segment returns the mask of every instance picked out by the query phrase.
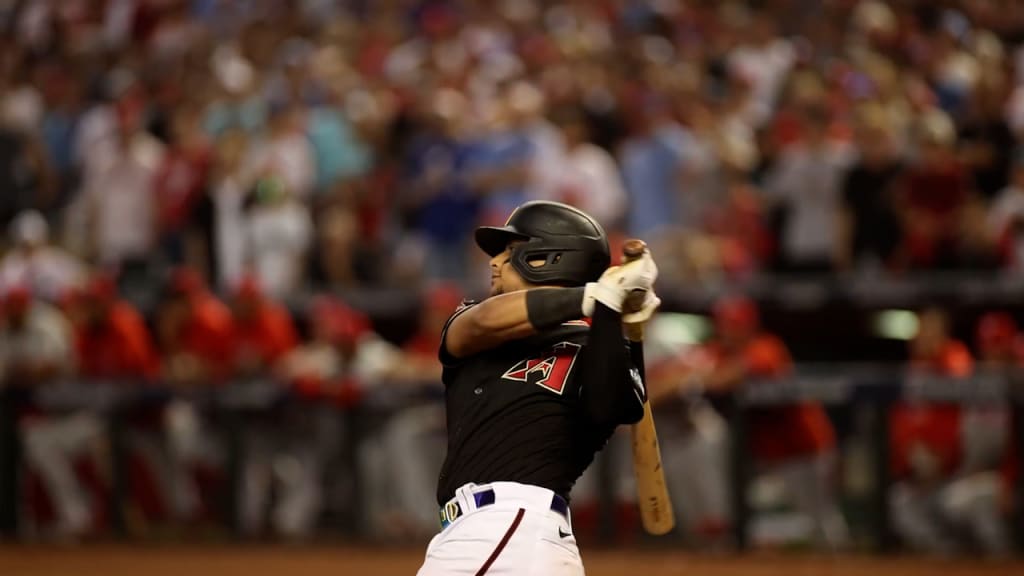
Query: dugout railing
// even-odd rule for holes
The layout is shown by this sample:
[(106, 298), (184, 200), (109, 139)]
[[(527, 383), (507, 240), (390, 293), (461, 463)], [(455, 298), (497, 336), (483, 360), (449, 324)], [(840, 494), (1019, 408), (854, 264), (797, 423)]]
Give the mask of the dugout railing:
[[(30, 388), (9, 387), (0, 391), (0, 532), (8, 539), (18, 539), (24, 466), (17, 416), (27, 408), (55, 413), (86, 409), (103, 417), (109, 437), (109, 464), (111, 487), (108, 515), (110, 531), (115, 538), (131, 537), (126, 525), (127, 485), (125, 426), (135, 412), (161, 407), (173, 399), (187, 398), (215, 421), (226, 448), (223, 489), (217, 499), (222, 525), (229, 536), (240, 537), (238, 500), (240, 472), (246, 452), (243, 431), (251, 419), (288, 403), (312, 402), (322, 404), (325, 400), (302, 397), (272, 381), (257, 379), (186, 391), (152, 384), (68, 381)], [(753, 470), (747, 448), (747, 415), (754, 408), (813, 400), (833, 410), (865, 409), (872, 414), (870, 436), (873, 481), (869, 518), (872, 548), (881, 554), (894, 549), (897, 543), (889, 517), (889, 407), (899, 400), (964, 404), (1011, 405), (1015, 422), (1024, 422), (1024, 396), (1019, 378), (1000, 374), (981, 374), (965, 378), (910, 375), (899, 369), (853, 365), (800, 365), (792, 376), (776, 381), (751, 383), (731, 398), (727, 412), (730, 429), (730, 465), (734, 538), (737, 550), (745, 550), (750, 544), (749, 529), (753, 512), (747, 498)], [(349, 472), (359, 471), (357, 448), (369, 426), (411, 402), (438, 402), (438, 390), (428, 386), (410, 397), (384, 387), (354, 403), (334, 403), (345, 436), (337, 460)], [(347, 507), (337, 512), (325, 530), (348, 539), (365, 538), (365, 490), (359, 473), (352, 473), (348, 485)], [(1017, 475), (1017, 506), (1012, 518), (1019, 551), (1024, 549), (1024, 510), (1020, 496), (1024, 494), (1024, 475)], [(606, 503), (615, 492), (615, 475), (604, 469), (600, 485)], [(610, 541), (615, 514), (609, 506), (601, 515), (602, 533)], [(1017, 425), (1014, 443), (1018, 461), (1024, 463), (1024, 426)], [(607, 459), (601, 458), (598, 465), (606, 465)]]

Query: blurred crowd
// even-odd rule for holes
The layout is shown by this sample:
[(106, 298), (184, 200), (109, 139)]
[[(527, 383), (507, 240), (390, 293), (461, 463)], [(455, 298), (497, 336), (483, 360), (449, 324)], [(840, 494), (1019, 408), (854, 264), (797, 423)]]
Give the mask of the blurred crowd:
[(663, 263), (667, 283), (738, 279), (761, 271), (828, 272), (850, 270), (1017, 269), (1024, 194), (1024, 157), (1016, 144), (1024, 123), (1024, 54), (1017, 45), (1024, 31), (1024, 7), (1011, 0), (930, 1), (776, 0), (749, 3), (670, 0), (532, 1), (388, 0), (384, 1), (8, 0), (0, 4), (3, 35), (0, 96), (0, 225), (26, 209), (38, 210), (55, 229), (54, 242), (70, 250), (61, 272), (77, 263), (149, 277), (153, 263), (194, 266), (218, 289), (229, 289), (250, 270), (268, 293), (283, 299), (313, 288), (400, 284), (442, 277), (477, 289), (484, 276), (471, 272), (480, 259), (467, 239), (474, 225), (503, 220), (512, 207), (531, 197), (567, 201), (592, 213), (614, 234), (648, 238)]
[[(487, 282), (485, 260), (470, 240), (473, 227), (503, 221), (514, 206), (533, 198), (569, 202), (596, 216), (616, 242), (629, 235), (646, 239), (659, 261), (664, 287), (740, 281), (762, 273), (900, 273), (937, 270), (1018, 272), (1024, 263), (1024, 48), (1024, 3), (1011, 0), (766, 0), (758, 2), (683, 0), (0, 0), (0, 225), (10, 233), (0, 242), (0, 376), (5, 384), (31, 385), (66, 378), (164, 382), (186, 388), (270, 375), (319, 406), (348, 406), (381, 382), (436, 394), (438, 329), (463, 294), (479, 294)], [(972, 483), (950, 495), (945, 487), (998, 465), (991, 446), (982, 468), (959, 461), (974, 439), (913, 440), (916, 429), (977, 430), (971, 412), (914, 409), (894, 415), (894, 465), (908, 482), (894, 498), (896, 523), (905, 539), (924, 549), (942, 550), (949, 537), (938, 526), (972, 530), (988, 550), (1004, 551), (1002, 483)], [(280, 534), (308, 534), (329, 494), (322, 493), (330, 451), (309, 450), (341, 434), (325, 419), (301, 414), (277, 414), (246, 440), (255, 456), (244, 473), (243, 526), (258, 534), (269, 521)], [(758, 336), (754, 313), (735, 308), (747, 332), (707, 349), (675, 351), (665, 377), (686, 399), (675, 466), (721, 470), (724, 430), (719, 412), (693, 408), (690, 383), (726, 390), (748, 378), (785, 374), (791, 361), (781, 340)], [(433, 459), (419, 442), (444, 432), (437, 404), (424, 400), (379, 425), (359, 458), (376, 482), (396, 484), (374, 494), (379, 529), (421, 533), (432, 526)], [(151, 516), (203, 517), (203, 465), (222, 457), (201, 411), (186, 402), (130, 422), (131, 452), (148, 463)], [(19, 416), (28, 460), (49, 498), (58, 533), (78, 534), (100, 522), (73, 466), (79, 455), (103, 446), (102, 422), (88, 413), (45, 415), (29, 411)], [(848, 538), (834, 500), (835, 438), (821, 407), (802, 406), (764, 417), (786, 422), (791, 444), (755, 448), (799, 492), (798, 507), (812, 516), (817, 536), (838, 546)], [(399, 344), (378, 336), (368, 317), (329, 293), (394, 286), (416, 288), (423, 302), (419, 327)], [(966, 348), (949, 340), (942, 321), (924, 316), (912, 364), (961, 375), (990, 363), (988, 338), (1017, 332), (1007, 318), (983, 320), (976, 364)], [(702, 495), (685, 514), (696, 532), (722, 535), (729, 525), (724, 478), (678, 491)], [(991, 362), (1017, 366), (1017, 353), (999, 352)], [(1006, 415), (985, 420), (1005, 437)]]
[[(1019, 509), (1017, 428), (1009, 402), (995, 400), (958, 403), (928, 402), (954, 379), (973, 391), (987, 378), (1020, 387), (1024, 364), (1024, 333), (1011, 315), (997, 310), (980, 315), (973, 327), (973, 339), (965, 343), (954, 336), (947, 311), (927, 305), (919, 310), (916, 334), (907, 342), (903, 399), (874, 417), (886, 418), (889, 487), (887, 500), (892, 529), (906, 550), (943, 556), (971, 553), (1005, 557), (1013, 548), (1015, 513)], [(654, 338), (648, 347), (648, 383), (665, 458), (666, 477), (687, 537), (706, 546), (721, 543), (733, 521), (728, 451), (732, 430), (726, 421), (736, 413), (736, 391), (743, 386), (772, 386), (796, 376), (788, 346), (761, 322), (758, 306), (746, 297), (726, 296), (717, 301), (712, 312), (713, 332), (707, 340), (693, 346), (672, 345)], [(756, 539), (775, 544), (799, 537), (831, 550), (846, 550), (854, 541), (846, 517), (858, 491), (886, 489), (865, 478), (873, 466), (858, 458), (883, 446), (865, 444), (864, 413), (837, 419), (820, 402), (806, 401), (787, 405), (755, 408), (747, 412), (747, 448), (755, 488), (746, 494), (756, 514), (789, 509), (799, 520), (786, 529), (777, 525), (754, 531)], [(802, 376), (818, 385), (825, 376)]]

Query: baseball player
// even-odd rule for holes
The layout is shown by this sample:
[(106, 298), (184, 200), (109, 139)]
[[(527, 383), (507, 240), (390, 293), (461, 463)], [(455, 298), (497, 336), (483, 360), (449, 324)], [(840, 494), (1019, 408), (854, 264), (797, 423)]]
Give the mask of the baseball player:
[[(438, 481), (437, 498), (441, 508), (441, 531), (431, 540), (418, 576), (457, 575), (584, 575), (567, 505), (572, 486), (619, 425), (641, 420), (645, 390), (622, 332), (624, 323), (646, 322), (660, 303), (652, 288), (658, 270), (649, 253), (622, 266), (609, 268), (610, 254), (605, 232), (591, 216), (564, 204), (537, 201), (517, 207), (503, 227), (479, 227), (474, 235), (480, 248), (490, 256), (491, 295), (480, 303), (466, 302), (456, 310), (443, 331), (439, 350), (446, 393), (448, 452)], [(634, 289), (644, 296), (642, 310), (623, 315), (623, 302)]]

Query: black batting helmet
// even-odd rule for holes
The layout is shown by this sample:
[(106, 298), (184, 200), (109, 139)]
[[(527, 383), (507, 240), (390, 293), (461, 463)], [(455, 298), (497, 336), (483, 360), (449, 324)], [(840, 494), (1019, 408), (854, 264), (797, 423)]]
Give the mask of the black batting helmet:
[[(517, 207), (503, 227), (481, 227), (476, 230), (475, 239), (480, 248), (489, 255), (494, 256), (503, 252), (511, 241), (518, 240), (522, 241), (513, 248), (510, 263), (525, 280), (533, 284), (577, 286), (598, 279), (610, 264), (610, 250), (605, 232), (593, 218), (578, 209), (561, 203), (546, 201), (531, 201)], [(529, 264), (543, 260), (541, 265)]]

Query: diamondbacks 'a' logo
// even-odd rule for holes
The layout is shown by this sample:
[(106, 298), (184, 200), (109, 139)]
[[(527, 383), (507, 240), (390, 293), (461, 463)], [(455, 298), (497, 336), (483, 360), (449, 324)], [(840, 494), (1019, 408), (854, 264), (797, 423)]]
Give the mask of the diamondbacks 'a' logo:
[(571, 342), (562, 342), (550, 348), (538, 356), (522, 360), (504, 373), (501, 378), (515, 381), (535, 384), (561, 395), (571, 372), (576, 358), (582, 346)]

